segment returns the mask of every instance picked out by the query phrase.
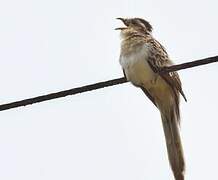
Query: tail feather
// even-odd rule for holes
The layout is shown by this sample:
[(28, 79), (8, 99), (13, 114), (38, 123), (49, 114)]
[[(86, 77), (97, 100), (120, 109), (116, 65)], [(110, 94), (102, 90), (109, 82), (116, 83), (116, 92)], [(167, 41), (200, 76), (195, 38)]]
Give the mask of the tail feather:
[(179, 128), (179, 122), (178, 117), (175, 111), (171, 111), (171, 113), (167, 113), (161, 112), (162, 121), (163, 125), (164, 132), (166, 141), (168, 156), (172, 171), (176, 180), (184, 180), (184, 176), (185, 164), (184, 159), (182, 146), (180, 137)]

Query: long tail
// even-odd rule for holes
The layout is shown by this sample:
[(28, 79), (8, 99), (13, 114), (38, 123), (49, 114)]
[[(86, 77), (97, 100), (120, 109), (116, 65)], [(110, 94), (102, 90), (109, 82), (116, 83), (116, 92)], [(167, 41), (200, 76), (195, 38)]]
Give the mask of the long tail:
[(185, 164), (184, 159), (182, 146), (180, 137), (179, 128), (179, 114), (175, 112), (175, 107), (173, 107), (167, 112), (161, 112), (162, 121), (164, 130), (167, 148), (169, 161), (175, 178), (175, 180), (184, 180), (184, 176)]

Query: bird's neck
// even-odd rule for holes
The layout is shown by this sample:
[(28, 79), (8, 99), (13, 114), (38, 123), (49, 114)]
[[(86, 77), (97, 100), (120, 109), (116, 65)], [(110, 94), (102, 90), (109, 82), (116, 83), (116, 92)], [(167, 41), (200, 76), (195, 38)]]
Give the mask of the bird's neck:
[(125, 36), (122, 37), (121, 48), (121, 54), (126, 55), (133, 53), (138, 49), (142, 47), (145, 42), (152, 37), (151, 34), (143, 33), (135, 31), (131, 31), (133, 32), (127, 32), (126, 31)]

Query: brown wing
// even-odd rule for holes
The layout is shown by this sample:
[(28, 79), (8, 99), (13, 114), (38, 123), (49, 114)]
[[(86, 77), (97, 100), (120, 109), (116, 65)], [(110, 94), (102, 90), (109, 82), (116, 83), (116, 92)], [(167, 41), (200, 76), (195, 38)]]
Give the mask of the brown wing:
[(145, 94), (152, 102), (156, 107), (157, 107), (157, 106), (154, 99), (147, 90), (146, 88), (142, 87), (141, 88), (142, 90)]
[[(172, 65), (174, 64), (170, 61), (167, 53), (163, 46), (157, 41), (154, 39), (152, 38), (147, 41), (146, 45), (149, 49), (149, 54), (148, 62), (154, 72), (158, 72), (159, 69), (163, 67)], [(172, 72), (168, 73), (162, 74), (160, 76), (174, 89), (178, 90), (183, 97), (185, 101), (187, 101), (186, 97), (182, 89), (181, 81), (177, 72)]]
[(183, 97), (186, 102), (187, 102), (186, 96), (185, 95), (182, 89), (181, 84), (181, 80), (180, 82), (179, 76), (177, 72), (169, 72), (171, 73), (162, 74), (161, 77), (172, 87), (176, 88), (180, 93)]

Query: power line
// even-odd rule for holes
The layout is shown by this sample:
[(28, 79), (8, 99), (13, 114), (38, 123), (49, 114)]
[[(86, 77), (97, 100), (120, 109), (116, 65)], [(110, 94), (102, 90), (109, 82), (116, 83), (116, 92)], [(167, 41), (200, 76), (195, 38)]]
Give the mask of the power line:
[[(126, 83), (127, 81), (125, 77), (121, 77), (123, 78), (119, 78), (102, 82), (100, 82), (93, 84), (75, 88), (58, 92), (31, 98), (13, 102), (5, 104), (0, 105), (0, 111), (2, 111), (14, 108), (33, 104), (58, 98), (85, 92), (94, 90), (119, 84)], [(180, 70), (194, 67), (211, 63), (218, 62), (218, 56), (213, 56), (215, 57), (211, 57), (203, 59), (185, 63), (180, 64), (167, 67), (164, 67), (158, 70), (159, 71), (157, 72), (162, 74)]]
[(29, 105), (49, 100), (67, 96), (70, 95), (74, 95), (76, 94), (94, 90), (110, 86), (127, 82), (125, 78), (123, 77), (124, 78), (120, 78), (102, 82), (97, 83), (80, 87), (75, 88), (58, 92), (54, 93), (46, 94), (48, 95), (43, 95), (27, 99), (9, 103), (0, 105), (0, 111), (1, 111), (18, 107), (23, 106)]
[(175, 71), (179, 71), (180, 70), (194, 67), (204, 65), (211, 63), (213, 63), (218, 62), (218, 56), (212, 56), (214, 57), (210, 57), (198, 60), (185, 63), (180, 64), (167, 67), (162, 68), (159, 72), (160, 73), (167, 73)]

